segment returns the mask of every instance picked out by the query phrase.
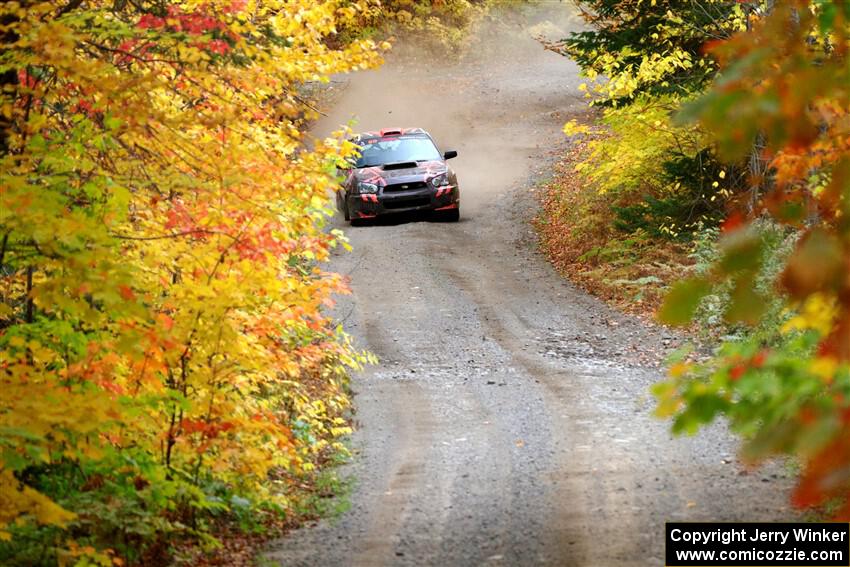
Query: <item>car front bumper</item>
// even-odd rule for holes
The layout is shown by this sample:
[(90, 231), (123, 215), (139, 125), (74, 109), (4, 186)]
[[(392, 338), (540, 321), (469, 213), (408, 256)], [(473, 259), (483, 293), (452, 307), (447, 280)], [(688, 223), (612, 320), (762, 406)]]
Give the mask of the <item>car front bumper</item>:
[(436, 189), (430, 188), (412, 191), (372, 194), (366, 194), (348, 195), (347, 200), (348, 211), (352, 219), (359, 219), (374, 218), (381, 215), (394, 213), (427, 210), (448, 210), (458, 208), (459, 202), (459, 191), (457, 186), (447, 186)]

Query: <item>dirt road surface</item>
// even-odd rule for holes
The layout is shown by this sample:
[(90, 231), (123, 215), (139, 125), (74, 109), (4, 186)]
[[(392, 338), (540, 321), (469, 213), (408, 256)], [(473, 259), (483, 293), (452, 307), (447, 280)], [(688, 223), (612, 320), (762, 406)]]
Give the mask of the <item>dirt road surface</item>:
[(442, 223), (407, 217), (351, 229), (340, 218), (334, 222), (348, 233), (355, 251), (336, 257), (332, 268), (351, 277), (354, 298), (343, 301), (336, 312), (360, 345), (379, 355), (380, 364), (355, 377), (358, 430), (352, 439), (356, 458), (345, 472), (355, 478), (350, 509), (339, 517), (296, 532), (270, 546), (265, 560), (285, 566), (486, 565), (642, 566), (663, 564), (665, 521), (790, 520), (786, 503), (788, 483), (778, 467), (744, 473), (735, 459), (735, 441), (719, 426), (695, 438), (671, 438), (666, 423), (653, 418), (649, 386), (661, 377), (653, 352), (676, 344), (676, 338), (613, 311), (562, 280), (535, 251), (528, 221), (534, 210), (533, 188), (562, 142), (561, 126), (583, 106), (576, 65), (535, 43), (531, 34), (543, 33), (555, 38), (577, 24), (568, 4), (551, 3), (520, 14), (504, 14), (482, 26), (470, 54), (458, 62), (444, 54), (396, 55), (382, 69), (352, 75), (316, 132), (323, 135), (356, 116), (358, 131), (394, 126), (421, 126), (431, 131), (443, 149), (458, 149), (459, 157), (452, 161), (461, 185), (461, 223)]

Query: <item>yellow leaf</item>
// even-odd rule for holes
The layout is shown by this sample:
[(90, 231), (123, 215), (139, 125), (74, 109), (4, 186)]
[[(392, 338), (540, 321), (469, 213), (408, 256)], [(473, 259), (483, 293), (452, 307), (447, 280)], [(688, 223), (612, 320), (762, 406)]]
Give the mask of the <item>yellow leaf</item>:
[(678, 378), (686, 374), (691, 370), (692, 366), (691, 364), (684, 362), (679, 362), (671, 366), (669, 370), (669, 375), (673, 378)]
[(833, 357), (817, 357), (809, 364), (809, 370), (818, 377), (827, 382), (831, 381), (835, 375), (839, 365), (837, 360)]

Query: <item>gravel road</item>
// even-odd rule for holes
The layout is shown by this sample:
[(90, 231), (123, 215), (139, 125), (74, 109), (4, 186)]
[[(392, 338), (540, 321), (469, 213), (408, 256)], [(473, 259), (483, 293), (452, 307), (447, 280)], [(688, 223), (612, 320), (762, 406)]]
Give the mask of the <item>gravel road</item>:
[(320, 135), (357, 116), (359, 131), (392, 126), (421, 126), (433, 133), (442, 148), (460, 151), (453, 163), (462, 188), (461, 222), (452, 224), (409, 216), (354, 229), (335, 219), (349, 236), (355, 251), (335, 257), (332, 269), (350, 276), (354, 293), (336, 311), (359, 345), (377, 354), (381, 363), (355, 377), (358, 430), (352, 439), (356, 457), (344, 472), (356, 479), (349, 510), (339, 517), (297, 531), (270, 546), (264, 559), (283, 566), (390, 565), (476, 566), (485, 565), (588, 565), (605, 567), (662, 564), (664, 521), (792, 520), (786, 501), (789, 483), (780, 466), (746, 472), (737, 464), (735, 441), (717, 426), (694, 438), (671, 438), (666, 423), (653, 418), (649, 386), (660, 378), (656, 353), (676, 346), (677, 338), (611, 310), (561, 279), (537, 252), (528, 222), (536, 206), (533, 191), (563, 142), (562, 123), (583, 108), (576, 66), (530, 39), (537, 32), (557, 38), (577, 23), (568, 4), (551, 3), (520, 13), (505, 13), (481, 26), (468, 55), (455, 62), (450, 56), (409, 50), (395, 55), (381, 70), (360, 73), (333, 87), (339, 91), (329, 115), (315, 128)]

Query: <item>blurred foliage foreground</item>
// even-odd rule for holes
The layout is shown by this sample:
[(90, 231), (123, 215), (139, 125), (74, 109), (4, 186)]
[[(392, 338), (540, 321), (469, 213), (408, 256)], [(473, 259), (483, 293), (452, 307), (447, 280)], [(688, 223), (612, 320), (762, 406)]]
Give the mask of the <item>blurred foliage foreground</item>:
[(722, 415), (744, 440), (743, 455), (752, 462), (774, 455), (794, 455), (802, 468), (792, 501), (802, 507), (816, 506), (847, 520), (850, 514), (850, 225), (850, 4), (842, 1), (734, 2), (626, 2), (596, 0), (581, 3), (589, 28), (547, 47), (577, 60), (589, 81), (582, 86), (599, 114), (589, 125), (570, 120), (564, 131), (583, 143), (567, 161), (570, 169), (548, 191), (539, 227), (550, 254), (566, 271), (578, 270), (595, 284), (621, 269), (619, 287), (630, 290), (633, 302), (647, 300), (640, 290), (670, 287), (663, 302), (657, 293), (660, 320), (711, 332), (719, 345), (709, 358), (680, 351), (671, 365), (669, 378), (655, 387), (659, 415), (673, 417), (674, 431), (692, 433)]

